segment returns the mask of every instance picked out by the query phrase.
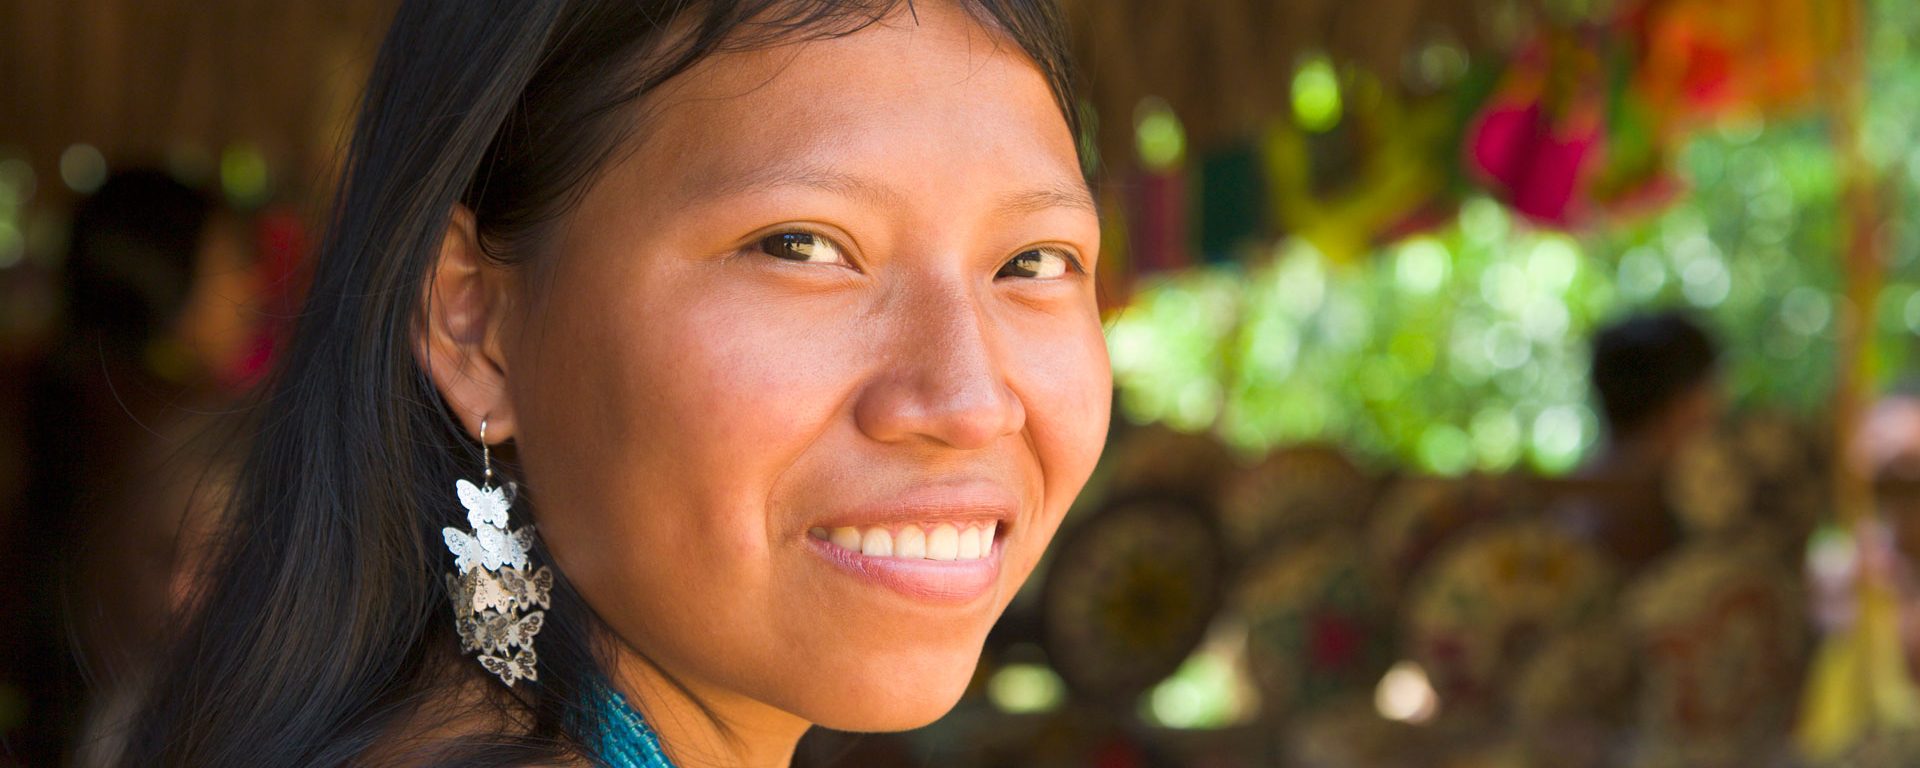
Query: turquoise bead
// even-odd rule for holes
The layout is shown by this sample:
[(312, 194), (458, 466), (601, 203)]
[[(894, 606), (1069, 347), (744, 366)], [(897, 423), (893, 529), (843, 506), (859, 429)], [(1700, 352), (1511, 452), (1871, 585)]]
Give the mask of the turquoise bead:
[(658, 735), (647, 725), (643, 717), (627, 701), (623, 695), (609, 686), (603, 684), (597, 686), (597, 708), (601, 723), (599, 746), (602, 757), (610, 768), (672, 768), (672, 764), (663, 751)]

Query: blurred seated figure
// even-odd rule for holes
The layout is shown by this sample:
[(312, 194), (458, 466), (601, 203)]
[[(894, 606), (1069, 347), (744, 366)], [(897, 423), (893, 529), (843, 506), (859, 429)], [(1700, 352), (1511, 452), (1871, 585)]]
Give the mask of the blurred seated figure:
[(1665, 474), (1684, 445), (1714, 429), (1724, 408), (1716, 344), (1700, 326), (1679, 311), (1630, 316), (1599, 331), (1592, 345), (1591, 379), (1605, 424), (1605, 444), (1580, 471), (1581, 478), (1593, 481), (1596, 492), (1560, 509), (1557, 515), (1570, 531), (1609, 552), (1628, 574), (1675, 547), (1683, 530), (1663, 497)]
[[(1886, 534), (1883, 548), (1888, 580), (1897, 588), (1902, 603), (1901, 632), (1909, 672), (1920, 683), (1920, 386), (1908, 381), (1875, 404), (1867, 413), (1856, 434), (1851, 457), (1877, 486), (1877, 510), (1881, 519), (1874, 530)], [(1851, 595), (1843, 593), (1828, 602), (1844, 605)], [(1851, 584), (1828, 586), (1828, 593), (1851, 588)], [(1873, 553), (1869, 553), (1861, 560), (1871, 562)]]
[(1920, 382), (1908, 382), (1876, 403), (1867, 414), (1856, 435), (1856, 444), (1852, 457), (1880, 488), (1879, 508), (1894, 532), (1898, 552), (1910, 563), (1920, 564)]
[(30, 765), (71, 763), (82, 719), (137, 681), (169, 621), (189, 593), (203, 543), (216, 521), (227, 444), (215, 430), (230, 409), (234, 376), (258, 342), (250, 299), (258, 289), (246, 223), (207, 195), (157, 171), (117, 172), (75, 208), (64, 271), (65, 328), (31, 382), (26, 503), (0, 518), (8, 555), (0, 561), (0, 604), (19, 607), (14, 630), (0, 644), (0, 682), (24, 693), (25, 721), (5, 738), (17, 756)]

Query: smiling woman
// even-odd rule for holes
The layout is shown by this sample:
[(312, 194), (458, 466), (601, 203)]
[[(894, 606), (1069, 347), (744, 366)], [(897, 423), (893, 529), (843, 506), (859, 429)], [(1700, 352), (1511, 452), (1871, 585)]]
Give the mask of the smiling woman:
[(1106, 433), (1111, 380), (1093, 291), (1099, 227), (1078, 155), (1061, 28), (1047, 0), (424, 2), (399, 10), (370, 84), (308, 308), (259, 412), (261, 429), (235, 496), (226, 558), (133, 734), (130, 765), (537, 764), (783, 765), (810, 724), (857, 731), (913, 728), (940, 717), (962, 694), (987, 631), (1029, 574), (1094, 466)]

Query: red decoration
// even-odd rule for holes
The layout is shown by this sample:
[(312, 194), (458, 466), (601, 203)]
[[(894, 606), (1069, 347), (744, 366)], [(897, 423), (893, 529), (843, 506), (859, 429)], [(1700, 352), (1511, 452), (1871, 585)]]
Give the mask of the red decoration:
[(1626, 19), (1640, 50), (1636, 84), (1660, 113), (1679, 119), (1715, 117), (1732, 114), (1762, 115), (1806, 106), (1818, 96), (1825, 62), (1840, 48), (1848, 4), (1834, 0), (1644, 0), (1629, 12)]
[(1562, 226), (1572, 225), (1576, 217), (1576, 199), (1595, 157), (1602, 137), (1597, 126), (1559, 126), (1547, 115), (1541, 103), (1497, 105), (1483, 116), (1471, 135), (1470, 154), (1474, 166), (1516, 212), (1545, 223)]

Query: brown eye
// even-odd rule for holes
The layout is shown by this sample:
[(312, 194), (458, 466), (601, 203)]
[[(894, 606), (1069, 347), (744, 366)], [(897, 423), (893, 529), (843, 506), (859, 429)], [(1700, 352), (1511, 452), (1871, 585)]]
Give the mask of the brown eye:
[(996, 277), (1020, 277), (1036, 279), (1056, 278), (1071, 270), (1079, 269), (1077, 263), (1070, 254), (1059, 248), (1034, 248), (1019, 253), (1003, 266)]
[(798, 231), (777, 233), (761, 239), (757, 246), (765, 254), (789, 261), (820, 263), (846, 263), (839, 247), (826, 238), (812, 233)]

